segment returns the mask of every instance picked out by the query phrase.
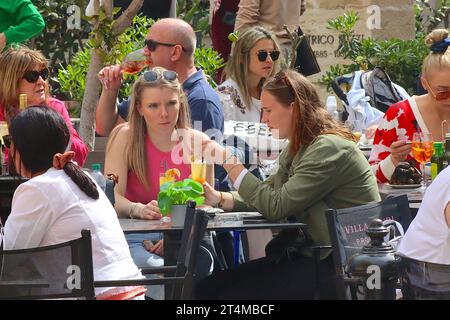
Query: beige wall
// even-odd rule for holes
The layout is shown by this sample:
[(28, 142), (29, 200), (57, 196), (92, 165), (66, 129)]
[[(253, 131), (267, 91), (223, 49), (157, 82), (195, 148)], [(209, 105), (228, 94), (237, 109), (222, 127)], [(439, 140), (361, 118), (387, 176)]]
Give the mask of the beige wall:
[[(341, 15), (345, 12), (351, 10), (357, 12), (360, 18), (355, 28), (355, 35), (359, 37), (373, 37), (379, 39), (386, 39), (394, 37), (404, 39), (410, 39), (414, 37), (414, 26), (415, 22), (413, 8), (413, 0), (312, 0), (307, 0), (307, 10), (301, 18), (301, 25), (304, 32), (308, 36), (312, 47), (316, 54), (322, 73), (309, 77), (313, 82), (317, 81), (331, 65), (340, 64), (344, 64), (347, 62), (337, 55), (336, 51), (339, 45), (339, 38), (337, 32), (327, 29), (327, 21)], [(324, 100), (329, 93), (322, 87), (320, 93)], [(378, 15), (379, 19), (375, 19)]]

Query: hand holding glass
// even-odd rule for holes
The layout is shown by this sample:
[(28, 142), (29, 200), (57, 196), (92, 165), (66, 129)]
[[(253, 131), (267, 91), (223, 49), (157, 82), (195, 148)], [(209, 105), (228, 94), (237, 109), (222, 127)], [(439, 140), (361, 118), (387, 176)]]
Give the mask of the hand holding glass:
[(422, 178), (422, 189), (425, 189), (427, 185), (427, 180), (425, 168), (425, 164), (430, 161), (434, 151), (433, 140), (431, 133), (417, 132), (413, 134), (412, 143), (412, 154), (415, 160), (421, 164)]
[[(134, 51), (125, 56), (119, 67), (121, 72), (130, 74), (134, 74), (140, 71), (146, 67), (152, 65), (152, 61), (144, 54), (144, 49), (140, 49), (135, 51)], [(103, 74), (100, 79), (104, 87), (108, 88), (109, 84), (108, 78)]]
[(206, 164), (204, 161), (198, 160), (193, 160), (191, 163), (191, 178), (196, 181), (202, 184), (206, 183)]

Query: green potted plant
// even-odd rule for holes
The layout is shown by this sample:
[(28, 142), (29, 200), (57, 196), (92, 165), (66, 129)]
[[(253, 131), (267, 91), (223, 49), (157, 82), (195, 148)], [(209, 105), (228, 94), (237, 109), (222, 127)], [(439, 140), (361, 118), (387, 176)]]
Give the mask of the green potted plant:
[(204, 194), (203, 186), (198, 182), (188, 178), (181, 181), (173, 182), (167, 182), (161, 185), (157, 200), (158, 202), (158, 206), (164, 216), (170, 213), (173, 226), (181, 226), (184, 224), (184, 220), (186, 208), (186, 202), (190, 200), (195, 201), (197, 206), (203, 204), (205, 199), (202, 195)]

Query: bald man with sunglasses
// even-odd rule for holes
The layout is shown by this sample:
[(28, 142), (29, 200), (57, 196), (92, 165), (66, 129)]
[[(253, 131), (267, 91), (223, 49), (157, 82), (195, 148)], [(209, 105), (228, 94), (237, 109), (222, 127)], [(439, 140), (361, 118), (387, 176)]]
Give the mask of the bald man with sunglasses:
[[(224, 128), (224, 119), (219, 96), (208, 83), (202, 70), (198, 70), (194, 65), (194, 52), (196, 45), (196, 36), (191, 26), (181, 19), (167, 18), (155, 22), (149, 30), (145, 43), (144, 52), (153, 66), (160, 66), (176, 72), (186, 94), (190, 108), (191, 120), (194, 128), (207, 133), (211, 136), (221, 136)], [(119, 65), (105, 67), (99, 72), (99, 76), (102, 81), (108, 83), (108, 87), (104, 87), (97, 107), (96, 120), (97, 133), (106, 137), (116, 125), (125, 122), (128, 114), (128, 100), (116, 105), (119, 89), (122, 82), (122, 72)]]

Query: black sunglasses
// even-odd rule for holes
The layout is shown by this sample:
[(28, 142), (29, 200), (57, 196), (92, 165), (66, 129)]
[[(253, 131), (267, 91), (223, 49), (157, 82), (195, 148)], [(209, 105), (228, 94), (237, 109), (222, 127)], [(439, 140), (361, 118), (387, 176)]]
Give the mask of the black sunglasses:
[(269, 54), (273, 62), (274, 61), (278, 60), (280, 53), (281, 52), (277, 50), (271, 51), (267, 51), (261, 50), (257, 52), (258, 60), (261, 62), (267, 61), (266, 60)]
[(160, 78), (161, 76), (167, 81), (173, 81), (177, 79), (178, 77), (177, 73), (173, 71), (169, 70), (165, 70), (162, 74), (152, 70), (148, 70), (150, 71), (145, 71), (143, 75), (144, 79), (148, 82), (153, 82)]
[[(151, 52), (155, 51), (158, 46), (159, 45), (171, 47), (175, 46), (178, 44), (160, 42), (150, 39), (145, 39), (145, 44), (148, 50)], [(183, 51), (187, 51), (184, 47), (180, 45)]]
[(48, 78), (49, 74), (49, 70), (46, 68), (40, 71), (26, 71), (23, 77), (25, 79), (30, 83), (34, 83), (38, 81), (39, 77), (41, 77), (44, 81)]

